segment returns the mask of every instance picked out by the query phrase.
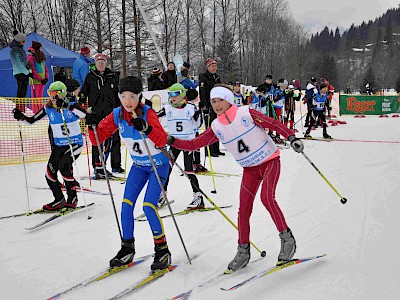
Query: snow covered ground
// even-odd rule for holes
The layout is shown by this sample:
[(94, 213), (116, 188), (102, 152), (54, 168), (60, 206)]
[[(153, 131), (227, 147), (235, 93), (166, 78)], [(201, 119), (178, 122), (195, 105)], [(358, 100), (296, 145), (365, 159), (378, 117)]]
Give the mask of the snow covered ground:
[[(348, 199), (348, 204), (342, 205), (339, 198), (304, 158), (290, 149), (281, 151), (282, 170), (276, 197), (297, 240), (297, 258), (328, 253), (327, 257), (279, 271), (233, 292), (220, 291), (220, 287), (228, 287), (275, 264), (280, 247), (279, 234), (257, 196), (251, 221), (251, 238), (255, 245), (267, 252), (267, 258), (248, 266), (242, 274), (225, 280), (209, 288), (194, 290), (191, 299), (400, 299), (400, 203), (399, 199), (400, 165), (400, 143), (333, 142), (305, 141), (305, 152), (339, 192)], [(40, 215), (0, 220), (0, 299), (45, 299), (97, 273), (106, 267), (120, 247), (119, 236), (110, 197), (86, 194), (86, 201), (97, 203), (87, 211), (83, 210), (61, 218), (37, 230), (27, 232), (25, 228), (44, 220), (48, 215)], [(174, 263), (179, 263), (180, 267), (157, 281), (130, 295), (125, 299), (164, 299), (178, 295), (224, 270), (236, 252), (237, 232), (217, 211), (203, 213), (196, 213), (176, 218), (178, 224), (190, 255), (200, 255), (190, 266), (183, 263), (187, 260), (171, 217), (163, 222)], [(364, 140), (400, 141), (400, 119), (371, 117), (359, 119), (348, 116), (339, 118), (349, 124), (328, 128), (328, 133), (337, 138)], [(64, 299), (108, 299), (149, 273), (151, 260), (135, 267), (66, 295)], [(0, 167), (0, 216), (27, 211), (23, 165)], [(223, 211), (236, 223), (240, 177), (215, 177), (217, 194), (210, 193), (213, 188), (211, 176), (199, 176), (201, 187), (217, 205), (234, 205)], [(192, 199), (190, 184), (174, 169), (167, 196), (176, 202), (171, 206), (175, 212), (183, 209)], [(147, 222), (136, 222), (136, 247), (137, 257), (153, 252), (152, 236)], [(27, 164), (28, 184), (32, 187), (46, 187), (44, 176), (45, 163)], [(215, 171), (241, 174), (241, 169), (228, 154), (212, 160)], [(29, 188), (30, 208), (35, 209), (52, 200), (50, 191)], [(124, 186), (117, 182), (111, 182), (115, 202), (119, 213)], [(88, 175), (86, 155), (78, 159), (80, 175)], [(90, 188), (107, 193), (106, 182), (95, 181)], [(315, 137), (322, 137), (322, 128), (312, 132)], [(252, 247), (252, 259), (257, 259), (260, 254)], [(134, 215), (142, 213), (140, 199)], [(168, 213), (164, 208), (159, 214)], [(80, 204), (85, 203), (80, 195)], [(88, 221), (88, 212), (93, 218)], [(86, 187), (89, 181), (83, 181)]]

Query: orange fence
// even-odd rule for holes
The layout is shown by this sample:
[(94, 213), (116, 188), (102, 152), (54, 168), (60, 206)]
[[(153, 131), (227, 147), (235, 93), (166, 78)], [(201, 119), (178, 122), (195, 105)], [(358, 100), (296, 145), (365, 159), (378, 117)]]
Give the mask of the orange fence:
[[(49, 121), (47, 117), (29, 126), (23, 122), (19, 122), (14, 119), (12, 111), (17, 105), (20, 109), (25, 109), (24, 115), (31, 116), (47, 102), (49, 98), (6, 98), (2, 97), (0, 100), (0, 165), (18, 164), (22, 163), (22, 150), (21, 146), (23, 145), (25, 160), (27, 163), (47, 160), (51, 152), (48, 134)], [(86, 127), (84, 121), (81, 121), (81, 125), (82, 133), (86, 134)], [(84, 137), (84, 141), (89, 143), (87, 148), (91, 149), (90, 139)], [(86, 154), (86, 144), (82, 150), (82, 154)], [(21, 135), (22, 137), (22, 145), (21, 144)]]

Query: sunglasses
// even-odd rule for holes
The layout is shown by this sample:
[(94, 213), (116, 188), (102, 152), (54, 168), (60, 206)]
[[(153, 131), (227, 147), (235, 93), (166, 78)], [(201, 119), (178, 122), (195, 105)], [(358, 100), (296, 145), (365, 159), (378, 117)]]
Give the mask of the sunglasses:
[(234, 86), (240, 86), (240, 83), (234, 83)]
[(183, 91), (175, 91), (173, 92), (168, 92), (169, 96), (171, 97), (175, 97), (181, 94)]
[(53, 97), (57, 95), (61, 94), (62, 91), (58, 91), (48, 90), (47, 92), (49, 96)]

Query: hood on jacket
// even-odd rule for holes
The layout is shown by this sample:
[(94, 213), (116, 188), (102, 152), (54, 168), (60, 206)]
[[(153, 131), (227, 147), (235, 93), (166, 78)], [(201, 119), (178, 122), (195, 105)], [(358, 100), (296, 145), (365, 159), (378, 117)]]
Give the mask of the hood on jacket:
[(315, 88), (315, 84), (314, 86), (310, 81), (307, 85), (306, 90), (314, 89)]
[(9, 45), (10, 48), (12, 48), (16, 46), (20, 46), (20, 44), (21, 43), (17, 42), (14, 38), (11, 43)]

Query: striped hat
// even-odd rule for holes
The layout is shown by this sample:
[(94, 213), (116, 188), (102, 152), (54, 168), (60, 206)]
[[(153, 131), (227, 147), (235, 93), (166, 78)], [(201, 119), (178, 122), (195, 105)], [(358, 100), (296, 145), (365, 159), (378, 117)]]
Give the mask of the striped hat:
[(214, 64), (217, 64), (216, 60), (213, 58), (208, 58), (206, 61), (206, 67), (207, 69), (210, 65)]

